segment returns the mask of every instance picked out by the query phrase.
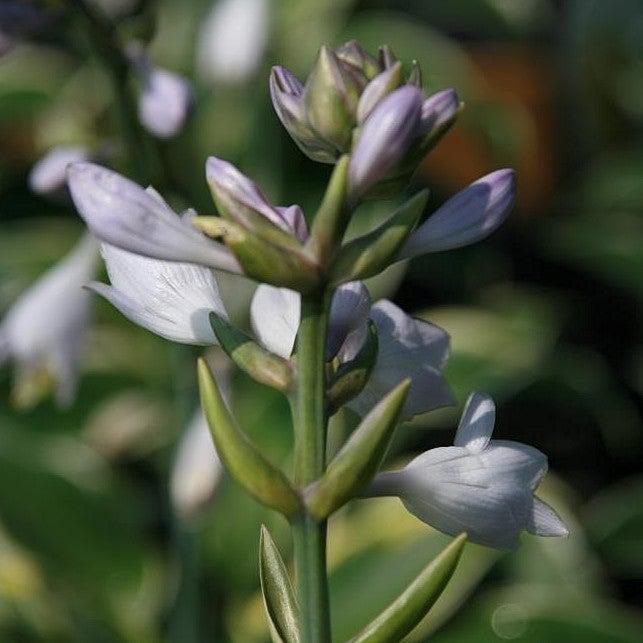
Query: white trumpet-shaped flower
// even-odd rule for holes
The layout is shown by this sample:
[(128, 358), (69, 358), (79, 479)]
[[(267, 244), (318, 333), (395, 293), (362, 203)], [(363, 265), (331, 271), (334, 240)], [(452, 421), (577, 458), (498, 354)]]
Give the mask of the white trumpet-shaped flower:
[[(170, 496), (174, 507), (178, 514), (187, 520), (196, 516), (206, 506), (213, 496), (223, 475), (223, 466), (215, 449), (210, 431), (203, 411), (200, 407), (195, 413), (189, 425), (185, 430), (177, 449), (170, 477)], [(218, 377), (219, 382), (223, 379)]]
[(128, 319), (158, 335), (172, 341), (196, 345), (214, 345), (217, 341), (209, 322), (209, 313), (213, 311), (227, 319), (227, 315), (213, 272), (205, 267), (185, 263), (164, 261), (141, 256), (103, 243), (102, 251), (111, 285), (95, 282), (88, 285), (90, 289), (106, 298)]
[(208, 82), (216, 82), (220, 81), (235, 83), (243, 82), (253, 75), (261, 64), (263, 54), (268, 43), (270, 15), (269, 0), (223, 0), (215, 3), (204, 22), (198, 39), (197, 56), (197, 69), (201, 77)]
[(157, 259), (198, 264), (237, 273), (241, 272), (238, 262), (226, 247), (206, 237), (192, 226), (188, 218), (178, 216), (168, 205), (157, 192), (150, 188), (146, 190), (130, 180), (113, 171), (92, 163), (76, 163), (67, 168), (68, 185), (76, 208), (92, 232), (102, 241), (125, 250)]
[(380, 300), (371, 308), (370, 315), (378, 330), (378, 356), (368, 383), (363, 391), (347, 405), (361, 415), (365, 415), (380, 399), (402, 380), (407, 377), (411, 378), (411, 385), (401, 415), (402, 420), (451, 404), (453, 400), (449, 389), (441, 373), (449, 354), (449, 336), (443, 329), (431, 323), (411, 317), (389, 300)]
[(436, 529), (452, 535), (466, 532), (470, 541), (496, 548), (512, 548), (517, 545), (519, 534), (525, 530), (540, 536), (567, 536), (568, 530), (552, 508), (533, 494), (547, 471), (547, 457), (533, 447), (517, 442), (491, 439), (495, 418), (495, 406), (492, 399), (480, 393), (473, 393), (467, 402), (454, 441), (455, 446), (434, 448), (415, 458), (402, 470), (379, 474), (371, 484), (369, 496), (399, 496), (407, 509), (421, 520)]
[(16, 363), (15, 390), (16, 401), (20, 406), (34, 403), (43, 391), (43, 385), (53, 380), (56, 386), (56, 401), (64, 407), (73, 401), (77, 383), (78, 363), (90, 315), (90, 297), (82, 286), (94, 276), (98, 262), (98, 242), (89, 235), (85, 235), (65, 258), (47, 272), (19, 297), (0, 324), (0, 363), (12, 358)]

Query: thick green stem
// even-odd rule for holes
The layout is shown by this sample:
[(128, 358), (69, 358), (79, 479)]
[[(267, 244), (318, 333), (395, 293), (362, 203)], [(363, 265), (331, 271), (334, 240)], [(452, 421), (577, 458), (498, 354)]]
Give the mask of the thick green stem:
[[(325, 404), (325, 344), (328, 308), (328, 297), (323, 293), (313, 293), (302, 296), (301, 319), (297, 342), (297, 363), (298, 379), (294, 402), (295, 438), (294, 456), (295, 464), (295, 482), (300, 487), (304, 487), (321, 476), (325, 467), (325, 457), (327, 418)], [(299, 515), (292, 523), (295, 565), (302, 632), (302, 643), (327, 643), (330, 639), (330, 624), (326, 564), (326, 522), (316, 522), (310, 515)]]

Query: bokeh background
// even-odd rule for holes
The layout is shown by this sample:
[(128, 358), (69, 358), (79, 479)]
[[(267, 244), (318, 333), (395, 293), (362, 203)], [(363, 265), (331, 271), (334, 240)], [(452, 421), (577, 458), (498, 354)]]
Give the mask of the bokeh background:
[[(271, 108), (266, 81), (271, 64), (283, 64), (304, 78), (320, 43), (337, 44), (354, 37), (372, 50), (386, 42), (404, 62), (419, 59), (428, 91), (454, 86), (467, 106), (458, 123), (425, 161), (414, 183), (432, 188), (432, 207), (493, 168), (513, 166), (519, 175), (515, 212), (497, 234), (474, 246), (417, 260), (370, 283), (374, 297), (387, 296), (412, 313), (440, 324), (451, 334), (453, 352), (446, 373), (461, 406), (471, 390), (490, 392), (499, 404), (496, 436), (530, 443), (548, 454), (551, 472), (542, 491), (571, 527), (570, 539), (549, 541), (526, 536), (520, 550), (506, 555), (470, 544), (450, 586), (411, 641), (460, 642), (637, 642), (643, 637), (643, 338), (640, 324), (643, 293), (643, 5), (639, 0), (396, 0), (270, 0), (265, 43), (257, 63), (242, 73), (212, 72), (198, 55), (212, 0), (145, 2), (158, 23), (153, 33), (147, 16), (119, 21), (121, 34), (148, 35), (153, 62), (187, 76), (195, 85), (195, 112), (180, 137), (155, 144), (168, 172), (159, 188), (173, 203), (213, 212), (202, 169), (209, 153), (229, 159), (258, 181), (275, 202), (301, 203), (309, 214), (322, 193), (329, 169), (306, 160), (287, 136)], [(225, 477), (200, 515), (186, 520), (172, 507), (167, 489), (176, 446), (195, 405), (192, 350), (175, 347), (126, 321), (104, 302), (96, 300), (77, 399), (69, 409), (59, 410), (44, 389), (27, 404), (15, 405), (10, 364), (0, 370), (0, 639), (3, 643), (267, 641), (257, 578), (258, 528), (267, 522), (285, 554), (290, 548), (287, 525), (248, 498)], [(55, 144), (115, 145), (115, 167), (127, 171), (110, 77), (92, 51), (90, 38), (72, 12), (0, 57), (0, 311), (6, 311), (25, 288), (69, 249), (83, 229), (70, 203), (32, 194), (27, 175), (38, 158)], [(397, 500), (357, 501), (330, 521), (330, 555), (333, 628), (337, 642), (347, 639), (392, 599), (448, 540), (405, 513)], [(292, 442), (287, 405), (278, 395), (232, 373), (230, 399), (243, 426), (274, 458), (284, 460)], [(388, 458), (394, 464), (428, 447), (451, 443), (458, 408), (423, 416), (400, 430)], [(361, 208), (354, 231), (368, 227), (391, 209), (381, 204)], [(247, 24), (238, 24), (225, 46), (242, 46)], [(114, 15), (126, 16), (128, 2), (100, 1)], [(246, 299), (240, 296), (236, 314), (242, 324)], [(73, 3), (50, 3), (65, 12)]]

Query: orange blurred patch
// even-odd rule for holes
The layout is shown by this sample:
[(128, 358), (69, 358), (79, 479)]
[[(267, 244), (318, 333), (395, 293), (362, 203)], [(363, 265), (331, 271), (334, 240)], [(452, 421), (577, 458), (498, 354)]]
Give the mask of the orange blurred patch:
[[(479, 74), (475, 96), (467, 96), (467, 105), (460, 120), (442, 143), (428, 156), (421, 169), (423, 175), (441, 184), (447, 191), (455, 191), (484, 174), (503, 166), (512, 166), (518, 171), (518, 203), (521, 209), (532, 212), (540, 210), (549, 200), (555, 187), (560, 171), (555, 100), (554, 75), (551, 58), (543, 49), (509, 44), (468, 46), (468, 52), (475, 69)], [(497, 131), (485, 124), (483, 110), (488, 111), (490, 106), (499, 113), (501, 127), (509, 128), (502, 136), (503, 142), (497, 141)], [(509, 147), (503, 139), (509, 139), (512, 143)]]

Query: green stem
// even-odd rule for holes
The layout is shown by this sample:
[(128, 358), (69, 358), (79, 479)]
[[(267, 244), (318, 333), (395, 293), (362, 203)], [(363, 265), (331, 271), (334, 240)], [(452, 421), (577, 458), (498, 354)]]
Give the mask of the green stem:
[[(298, 379), (294, 402), (295, 438), (294, 452), (295, 470), (295, 482), (300, 487), (304, 487), (320, 477), (325, 467), (325, 457), (327, 420), (325, 404), (325, 344), (328, 309), (328, 297), (323, 293), (313, 293), (302, 296), (300, 325), (297, 342), (297, 359)], [(327, 643), (330, 639), (330, 624), (326, 564), (326, 522), (318, 522), (305, 513), (292, 521), (295, 569), (297, 581), (298, 599), (301, 616), (302, 643)]]

